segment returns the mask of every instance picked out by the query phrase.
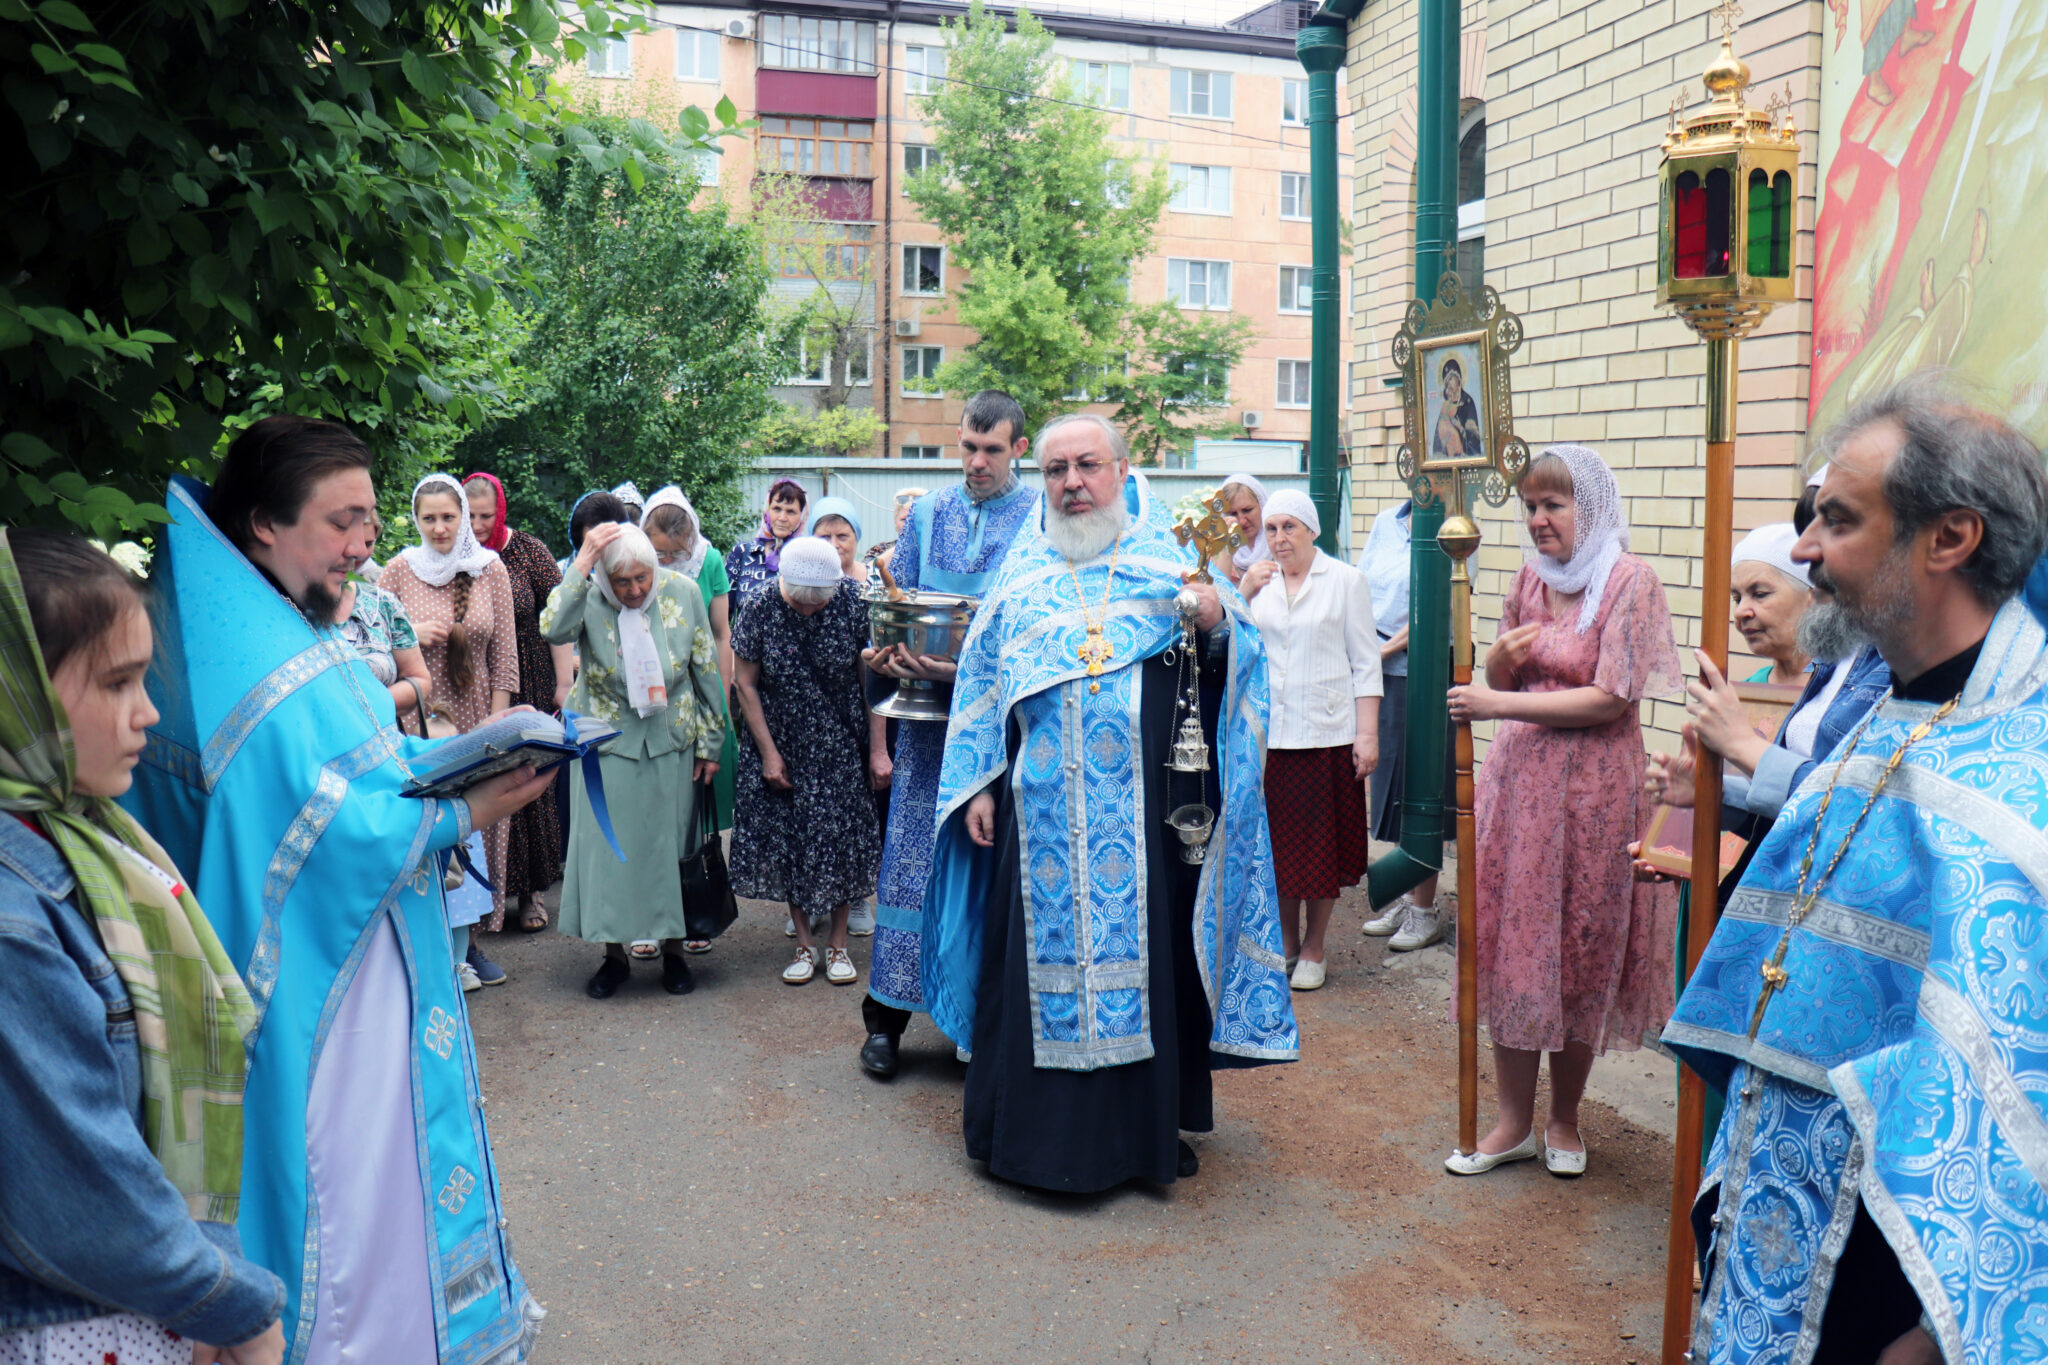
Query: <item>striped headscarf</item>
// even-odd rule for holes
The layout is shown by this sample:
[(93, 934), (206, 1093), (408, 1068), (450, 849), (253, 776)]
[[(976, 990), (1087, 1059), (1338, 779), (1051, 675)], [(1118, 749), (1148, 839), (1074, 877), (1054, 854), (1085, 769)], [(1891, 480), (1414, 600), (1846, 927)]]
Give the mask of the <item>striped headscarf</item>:
[(22, 817), (49, 840), (76, 878), (78, 899), (93, 921), (134, 1007), (141, 1062), (144, 1138), (195, 1219), (232, 1224), (237, 1216), (242, 1168), (242, 1096), (246, 1073), (245, 1040), (256, 1021), (253, 1004), (211, 926), (166, 853), (112, 800), (77, 792), (70, 725), (45, 668), (12, 552), (0, 531), (0, 810)]

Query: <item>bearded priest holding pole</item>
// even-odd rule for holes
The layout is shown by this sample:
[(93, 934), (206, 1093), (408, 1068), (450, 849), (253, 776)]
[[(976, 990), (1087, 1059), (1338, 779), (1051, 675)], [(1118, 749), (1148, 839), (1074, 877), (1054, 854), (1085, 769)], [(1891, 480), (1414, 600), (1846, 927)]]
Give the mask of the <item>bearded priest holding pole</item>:
[[(1041, 514), (1025, 523), (980, 607), (962, 649), (939, 793), (940, 830), (924, 907), (924, 990), (935, 1024), (970, 1053), (963, 1121), (968, 1152), (1000, 1179), (1077, 1194), (1141, 1179), (1163, 1184), (1196, 1173), (1197, 1157), (1179, 1133), (1212, 1128), (1211, 1068), (1295, 1061), (1299, 1042), (1283, 960), (1263, 791), (1266, 666), (1260, 639), (1235, 589), (1205, 581), (1142, 478), (1130, 474), (1125, 439), (1104, 419), (1083, 413), (1050, 422), (1034, 443), (1046, 489)], [(1193, 532), (1205, 556), (1222, 542)]]

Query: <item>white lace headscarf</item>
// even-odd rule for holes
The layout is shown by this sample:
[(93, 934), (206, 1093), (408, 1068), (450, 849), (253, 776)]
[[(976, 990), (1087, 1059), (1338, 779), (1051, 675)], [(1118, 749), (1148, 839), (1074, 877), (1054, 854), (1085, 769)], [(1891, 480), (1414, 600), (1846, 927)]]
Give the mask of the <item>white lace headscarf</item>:
[(425, 491), (444, 489), (458, 500), (460, 515), (457, 537), (452, 549), (446, 553), (436, 551), (423, 540), (401, 552), (415, 576), (431, 586), (445, 587), (459, 574), (478, 576), (500, 556), (478, 543), (471, 527), (469, 501), (462, 484), (446, 473), (432, 473), (421, 479), (413, 491), (411, 504), (417, 517), (418, 502)]
[(1557, 444), (1542, 450), (1533, 464), (1553, 455), (1563, 459), (1571, 473), (1575, 511), (1575, 536), (1571, 557), (1562, 563), (1538, 552), (1523, 520), (1518, 527), (1525, 561), (1549, 587), (1564, 595), (1583, 594), (1575, 630), (1585, 632), (1597, 618), (1607, 581), (1629, 545), (1630, 530), (1615, 476), (1595, 450), (1576, 444)]
[(1272, 558), (1264, 532), (1264, 510), (1268, 501), (1268, 493), (1262, 483), (1249, 473), (1237, 473), (1228, 477), (1220, 488), (1227, 489), (1233, 486), (1240, 486), (1251, 492), (1260, 509), (1257, 521), (1257, 532), (1253, 543), (1241, 546), (1233, 552), (1233, 565), (1241, 572), (1258, 562)]
[(658, 591), (662, 572), (656, 550), (641, 529), (628, 523), (601, 553), (594, 572), (595, 584), (603, 600), (617, 611), (620, 672), (626, 685), (629, 703), (642, 718), (662, 710), (667, 704), (663, 667), (648, 623), (648, 611), (656, 605), (652, 592), (639, 608), (625, 608), (612, 586), (611, 574), (636, 562), (654, 571)]
[(694, 538), (691, 549), (671, 562), (662, 566), (696, 578), (706, 558), (709, 547), (704, 535), (701, 521), (689, 500), (676, 485), (668, 485), (658, 490), (648, 498), (641, 519), (643, 531), (648, 518), (658, 506), (673, 505), (681, 508), (692, 524)]

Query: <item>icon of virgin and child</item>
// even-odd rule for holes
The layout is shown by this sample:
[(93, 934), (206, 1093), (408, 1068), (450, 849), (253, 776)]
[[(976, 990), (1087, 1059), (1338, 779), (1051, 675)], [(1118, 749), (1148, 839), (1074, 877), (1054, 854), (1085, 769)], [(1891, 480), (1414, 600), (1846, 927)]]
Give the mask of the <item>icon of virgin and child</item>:
[(1431, 457), (1453, 459), (1482, 457), (1486, 453), (1476, 404), (1472, 394), (1466, 391), (1466, 362), (1453, 355), (1444, 359), (1439, 369), (1440, 395), (1430, 395), (1429, 405), (1432, 410)]

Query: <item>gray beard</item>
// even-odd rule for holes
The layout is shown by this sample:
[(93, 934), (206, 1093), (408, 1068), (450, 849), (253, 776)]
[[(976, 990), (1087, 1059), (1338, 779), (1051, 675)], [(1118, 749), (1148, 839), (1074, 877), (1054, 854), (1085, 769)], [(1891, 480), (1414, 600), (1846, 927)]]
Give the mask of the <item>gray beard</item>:
[(1882, 654), (1886, 643), (1895, 640), (1913, 625), (1913, 603), (1905, 553), (1900, 548), (1887, 556), (1860, 601), (1845, 601), (1834, 584), (1826, 584), (1835, 594), (1833, 601), (1812, 603), (1801, 617), (1797, 632), (1799, 646), (1816, 660), (1843, 661), (1867, 644), (1875, 644)]
[(1070, 562), (1081, 563), (1093, 559), (1112, 548), (1127, 526), (1128, 516), (1122, 498), (1118, 497), (1105, 505), (1083, 514), (1067, 515), (1049, 498), (1046, 504), (1045, 534), (1049, 542)]

